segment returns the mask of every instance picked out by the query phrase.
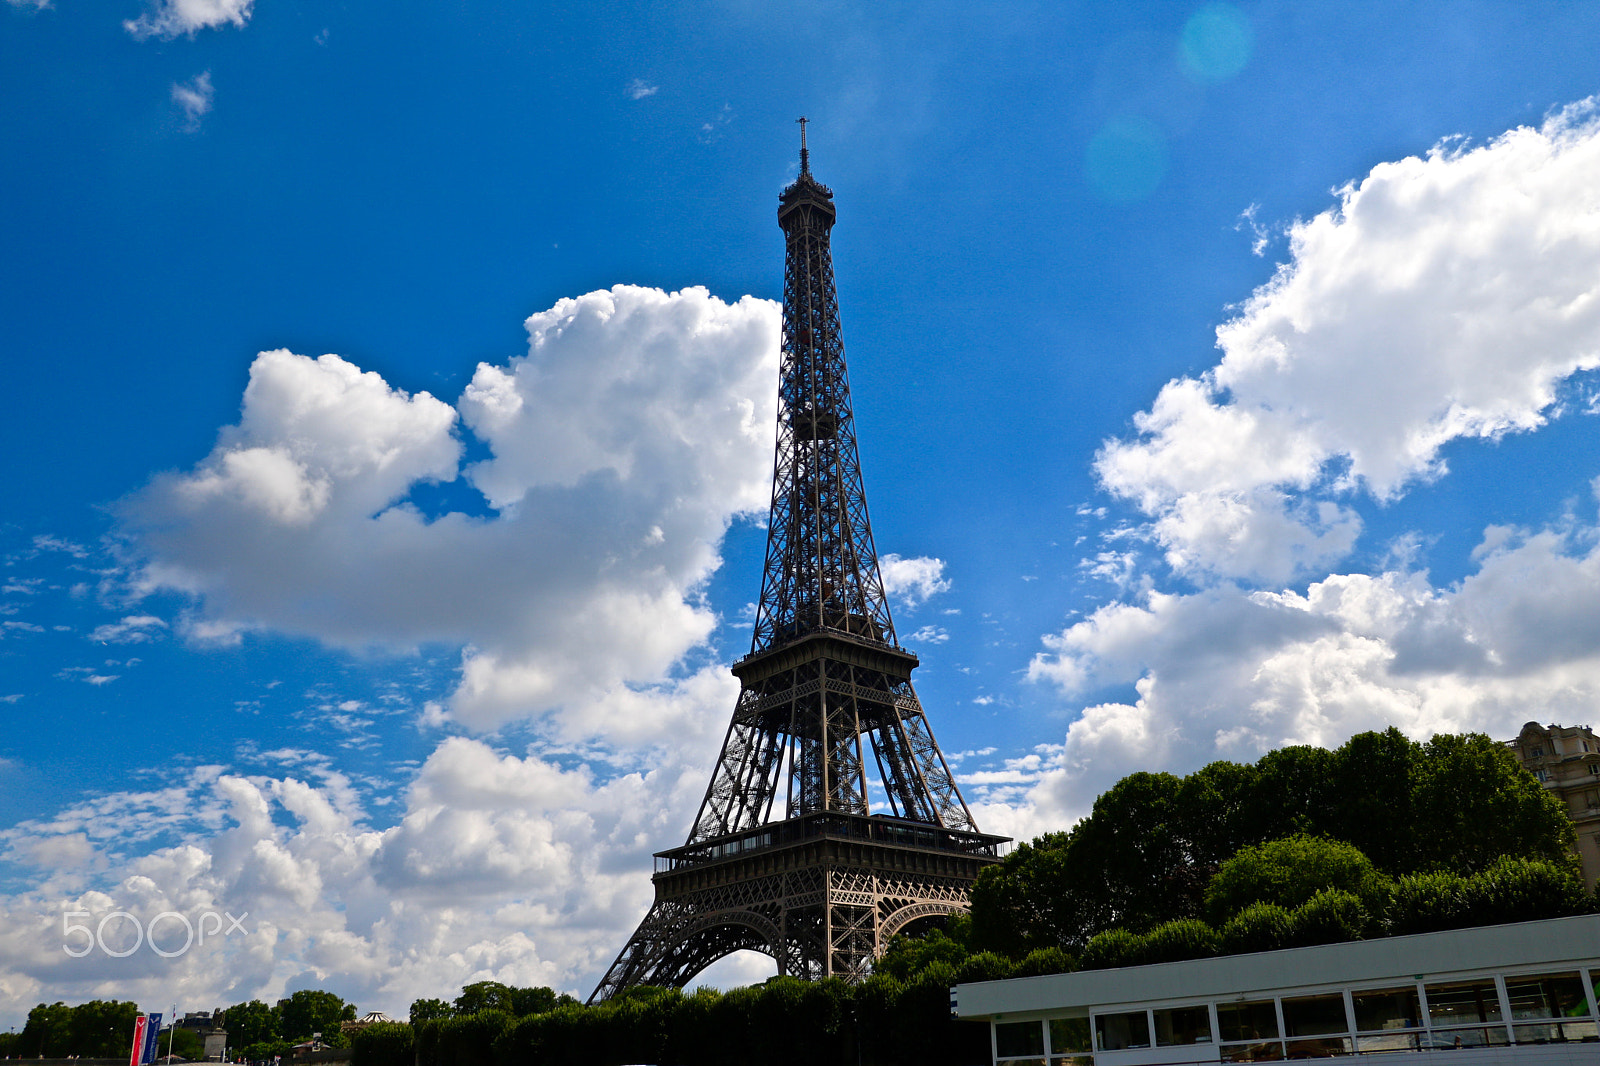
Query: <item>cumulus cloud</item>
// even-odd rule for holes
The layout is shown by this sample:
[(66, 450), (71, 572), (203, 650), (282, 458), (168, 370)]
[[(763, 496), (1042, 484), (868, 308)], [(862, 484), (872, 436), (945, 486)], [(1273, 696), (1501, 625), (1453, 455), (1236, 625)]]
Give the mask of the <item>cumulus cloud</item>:
[(897, 554), (890, 553), (880, 556), (880, 569), (886, 592), (908, 608), (914, 609), (933, 596), (948, 591), (952, 584), (944, 576), (945, 562), (939, 559), (930, 557), (903, 558)]
[[(686, 653), (703, 642), (716, 625), (700, 589), (719, 562), (718, 545), (733, 516), (765, 507), (773, 426), (779, 309), (753, 297), (728, 305), (697, 288), (673, 293), (621, 285), (560, 303), (528, 318), (529, 352), (502, 365), (481, 364), (455, 407), (424, 392), (411, 395), (331, 354), (313, 359), (283, 351), (263, 352), (253, 364), (239, 423), (222, 431), (212, 454), (191, 471), (164, 475), (122, 505), (120, 514), (139, 551), (142, 588), (187, 591), (198, 604), (188, 631), (230, 638), (255, 628), (311, 636), (334, 646), (404, 650), (431, 643), (463, 647), (460, 682), (448, 704), (451, 719), (482, 730), (519, 718), (546, 716), (563, 735), (638, 739), (679, 729), (686, 680), (667, 681)], [(406, 499), (415, 485), (464, 478), (494, 512), (490, 517), (426, 516)], [(462, 468), (461, 425), (486, 445), (490, 457)]]
[(1449, 140), (1423, 156), (1383, 164), (1339, 191), (1338, 207), (1289, 228), (1291, 258), (1217, 331), (1221, 361), (1201, 377), (1171, 381), (1134, 421), (1134, 437), (1106, 442), (1094, 461), (1102, 486), (1144, 511), (1149, 523), (1138, 533), (1160, 544), (1185, 591), (1166, 591), (1109, 552), (1082, 567), (1121, 580), (1125, 595), (1043, 640), (1028, 677), (1057, 688), (1076, 714), (1061, 744), (1044, 746), (973, 782), (985, 824), (1016, 832), (1058, 827), (1087, 812), (1096, 794), (1136, 769), (1189, 771), (1214, 759), (1250, 760), (1285, 744), (1337, 745), (1358, 731), (1396, 726), (1413, 737), (1470, 730), (1511, 737), (1526, 719), (1588, 723), (1600, 682), (1600, 525), (1569, 512), (1546, 529), (1487, 526), (1463, 579), (1441, 586), (1421, 567), (1418, 532), (1400, 536), (1377, 573), (1338, 572), (1362, 533), (1358, 496), (1386, 503), (1446, 476), (1445, 444), (1536, 430), (1559, 413), (1563, 382), (1600, 364), (1600, 204), (1589, 177), (1600, 162), (1600, 111), (1590, 100), (1477, 147)]
[(1027, 799), (1064, 820), (1085, 813), (1095, 794), (1129, 771), (1154, 768), (1192, 769), (1212, 759), (1253, 760), (1269, 749), (1296, 743), (1336, 746), (1356, 732), (1395, 726), (1414, 737), (1471, 730), (1508, 738), (1529, 718), (1588, 723), (1600, 689), (1600, 540), (1588, 527), (1564, 532), (1488, 530), (1478, 569), (1453, 588), (1437, 588), (1416, 571), (1330, 575), (1301, 593), (1223, 587), (1185, 595), (1151, 593), (1141, 602), (1111, 604), (1044, 641), (1047, 648), (1033, 659), (1029, 675), (1073, 695), (1126, 685), (1133, 698), (1089, 705), (1069, 728), (1063, 749)]
[(1276, 581), (1330, 566), (1350, 550), (1362, 525), (1343, 497), (1358, 490), (1385, 501), (1446, 472), (1440, 449), (1457, 438), (1488, 438), (1535, 429), (1550, 417), (1561, 381), (1600, 364), (1600, 208), (1589, 178), (1600, 164), (1600, 115), (1591, 100), (1551, 116), (1540, 128), (1519, 128), (1477, 148), (1448, 140), (1423, 156), (1378, 165), (1362, 180), (1340, 189), (1338, 206), (1289, 228), (1290, 260), (1217, 331), (1221, 362), (1203, 376), (1168, 382), (1149, 411), (1134, 416), (1135, 438), (1107, 442), (1094, 464), (1104, 488), (1143, 509), (1174, 568), (1193, 574)]
[(171, 97), (184, 113), (184, 131), (193, 133), (199, 129), (203, 116), (213, 110), (214, 92), (210, 72), (205, 71), (188, 82), (174, 83), (171, 89)]
[(642, 79), (636, 78), (629, 82), (626, 90), (630, 98), (634, 100), (640, 100), (656, 94), (659, 90), (659, 86), (651, 84)]
[[(648, 852), (684, 829), (702, 790), (710, 759), (684, 761), (668, 750), (651, 757), (651, 768), (597, 782), (585, 767), (567, 768), (535, 755), (518, 756), (463, 737), (442, 742), (409, 783), (400, 820), (385, 830), (371, 827), (362, 790), (321, 758), (302, 759), (295, 773), (245, 774), (204, 767), (181, 784), (155, 793), (113, 793), (0, 833), (8, 854), (41, 872), (28, 888), (0, 898), (0, 1003), (19, 1016), (41, 993), (87, 1000), (114, 983), (121, 998), (222, 1002), (283, 996), (303, 974), (367, 1008), (402, 1016), (413, 998), (448, 995), (468, 981), (493, 979), (587, 994), (649, 904)], [(76, 958), (62, 951), (64, 910), (90, 929), (119, 909), (146, 926), (165, 910), (198, 924), (206, 913), (239, 917), (242, 928), (219, 934), (170, 959), (143, 947), (120, 959), (97, 950)], [(111, 950), (122, 950), (132, 922), (117, 918), (103, 933)], [(163, 951), (183, 942), (181, 923), (169, 918), (161, 925)], [(69, 942), (75, 952), (87, 942), (76, 932)]]
[(243, 28), (251, 15), (254, 0), (154, 0), (151, 9), (137, 19), (123, 21), (125, 30), (138, 39), (157, 37), (170, 39), (182, 35), (192, 36), (201, 29), (214, 28), (230, 25)]

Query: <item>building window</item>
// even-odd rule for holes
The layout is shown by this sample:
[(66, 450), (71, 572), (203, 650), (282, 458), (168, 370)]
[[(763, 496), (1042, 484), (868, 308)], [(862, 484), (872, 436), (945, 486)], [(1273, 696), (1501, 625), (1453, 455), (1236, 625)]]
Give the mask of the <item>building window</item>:
[(1600, 775), (1600, 763), (1590, 762), (1588, 765), (1588, 772), (1592, 775)]
[(1507, 977), (1505, 983), (1513, 1021), (1551, 1019), (1539, 1024), (1520, 1024), (1513, 1027), (1515, 1043), (1529, 1044), (1594, 1042), (1597, 1038), (1597, 1030), (1579, 975), (1574, 972), (1542, 975)]
[(1534, 771), (1536, 778), (1541, 782), (1548, 782), (1549, 778), (1549, 774), (1547, 770), (1543, 769), (1539, 769)]
[(1415, 986), (1401, 988), (1352, 992), (1357, 1032), (1365, 1032), (1417, 1028), (1422, 1026), (1420, 1003)]
[(1282, 999), (1285, 1036), (1312, 1036), (1349, 1032), (1349, 1027), (1345, 1012), (1344, 997), (1340, 994), (1323, 995), (1287, 998)]
[(997, 1059), (1029, 1058), (1042, 1063), (1045, 1052), (1043, 1023), (1038, 1021), (1013, 1023), (996, 1023), (994, 1028), (995, 1034), (995, 1051)]
[(1189, 1045), (1212, 1042), (1208, 1007), (1203, 1005), (1182, 1008), (1158, 1009), (1153, 1012), (1156, 1046), (1170, 1046)]
[(1274, 1000), (1242, 1001), (1217, 1004), (1218, 1038), (1225, 1043), (1220, 1049), (1221, 1061), (1226, 1063), (1272, 1061), (1283, 1059), (1283, 1046), (1275, 1038), (1279, 1036), (1277, 1011)]
[(1530, 757), (1535, 758), (1540, 758), (1544, 756), (1544, 751), (1542, 747), (1535, 747), (1531, 749)]
[(1545, 975), (1510, 977), (1505, 979), (1512, 1020), (1564, 1017), (1575, 1013), (1588, 1016), (1589, 1009), (1578, 973), (1561, 973)]
[(1351, 994), (1357, 1032), (1370, 1035), (1357, 1035), (1356, 1050), (1362, 1053), (1419, 1050), (1422, 1034), (1416, 1031), (1422, 1027), (1420, 1000), (1415, 986), (1392, 989), (1355, 991)]
[(1150, 1047), (1150, 1038), (1147, 1014), (1143, 1011), (1118, 1014), (1099, 1015), (1095, 1017), (1096, 1047), (1101, 1051), (1119, 1050)]
[(1483, 978), (1473, 981), (1425, 985), (1425, 990), (1430, 1020), (1434, 1027), (1430, 1046), (1437, 1048), (1462, 1048), (1502, 1046), (1508, 1042), (1505, 1027), (1501, 1025), (1466, 1027), (1469, 1023), (1501, 1022), (1502, 1014), (1498, 991), (1492, 979)]
[(1057, 1018), (1048, 1020), (1050, 1066), (1092, 1066), (1088, 1017), (1076, 1018)]
[(1279, 1037), (1276, 1008), (1272, 1000), (1250, 1002), (1217, 1003), (1217, 1013), (1221, 1041), (1259, 1040)]
[(1425, 987), (1430, 1020), (1435, 1027), (1460, 1023), (1501, 1021), (1502, 1017), (1498, 993), (1492, 980), (1482, 979), (1477, 981), (1442, 984), (1430, 984)]

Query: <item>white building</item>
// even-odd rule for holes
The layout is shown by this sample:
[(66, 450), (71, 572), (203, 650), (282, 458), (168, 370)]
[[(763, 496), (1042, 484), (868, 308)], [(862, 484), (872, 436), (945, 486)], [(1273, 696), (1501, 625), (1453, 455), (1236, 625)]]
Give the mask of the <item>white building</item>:
[(1600, 1066), (1600, 1018), (1595, 1011), (1595, 986), (1600, 983), (1600, 914), (1143, 966), (958, 985), (952, 992), (952, 1008), (959, 1018), (990, 1021), (993, 1060), (999, 1066), (1156, 1066), (1382, 1054), (1390, 1064), (1444, 1062), (1457, 1066)]

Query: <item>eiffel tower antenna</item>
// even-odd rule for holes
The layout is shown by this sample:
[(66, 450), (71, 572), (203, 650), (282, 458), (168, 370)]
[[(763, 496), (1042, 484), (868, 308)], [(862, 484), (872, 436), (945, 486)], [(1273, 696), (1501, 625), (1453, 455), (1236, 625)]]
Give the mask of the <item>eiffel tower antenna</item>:
[[(892, 936), (918, 922), (967, 910), (968, 890), (982, 868), (998, 860), (1003, 837), (980, 834), (939, 749), (909, 679), (920, 660), (898, 644), (883, 584), (863, 491), (829, 240), (836, 215), (832, 192), (812, 177), (801, 117), (801, 173), (780, 195), (778, 219), (786, 240), (783, 325), (773, 489), (762, 585), (750, 653), (732, 666), (742, 687), (713, 776), (684, 846), (656, 854), (655, 902), (590, 998), (593, 1003), (639, 983), (681, 987), (715, 960), (744, 948), (770, 954), (782, 975), (861, 981)], [(883, 801), (874, 812), (870, 788), (881, 783)]]

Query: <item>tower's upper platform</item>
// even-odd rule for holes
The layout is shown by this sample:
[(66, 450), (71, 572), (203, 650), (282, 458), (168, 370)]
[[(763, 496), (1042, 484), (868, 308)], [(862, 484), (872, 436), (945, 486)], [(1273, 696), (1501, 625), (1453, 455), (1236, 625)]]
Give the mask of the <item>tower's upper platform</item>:
[(806, 145), (805, 124), (807, 120), (801, 119), (800, 173), (795, 181), (785, 188), (780, 195), (779, 220), (782, 226), (789, 213), (802, 206), (810, 206), (825, 212), (830, 223), (836, 215), (836, 210), (832, 202), (833, 196), (831, 189), (815, 180), (809, 169), (809, 152)]

